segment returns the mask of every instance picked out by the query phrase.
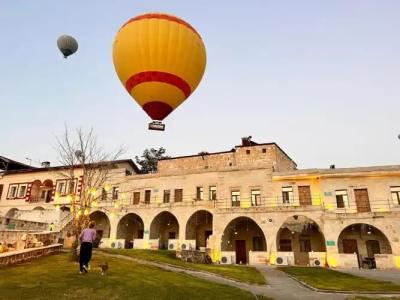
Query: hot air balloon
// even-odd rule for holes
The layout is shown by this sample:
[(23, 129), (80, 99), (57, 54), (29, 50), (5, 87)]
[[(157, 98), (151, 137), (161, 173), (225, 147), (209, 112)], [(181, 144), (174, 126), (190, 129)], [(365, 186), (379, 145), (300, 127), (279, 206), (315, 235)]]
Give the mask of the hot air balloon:
[(116, 72), (121, 82), (132, 97), (143, 109), (153, 121), (149, 125), (149, 129), (158, 130), (165, 130), (165, 125), (161, 123), (167, 116), (190, 96), (199, 84), (204, 72), (206, 64), (206, 53), (204, 44), (200, 35), (189, 23), (175, 16), (162, 13), (147, 13), (128, 20), (120, 29), (116, 35), (113, 47), (113, 60)]
[(64, 56), (64, 58), (66, 58), (76, 52), (78, 48), (78, 44), (76, 40), (76, 39), (71, 36), (67, 35), (61, 35), (57, 40), (57, 46)]

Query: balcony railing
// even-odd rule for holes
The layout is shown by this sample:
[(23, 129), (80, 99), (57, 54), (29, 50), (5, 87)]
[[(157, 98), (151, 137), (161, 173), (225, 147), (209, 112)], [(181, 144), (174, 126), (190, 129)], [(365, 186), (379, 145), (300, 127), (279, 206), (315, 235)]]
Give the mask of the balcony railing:
[(375, 213), (396, 212), (400, 212), (400, 204), (395, 202), (391, 199), (370, 199), (369, 203), (358, 204), (354, 201), (350, 201), (349, 203), (344, 203), (344, 207), (338, 207), (334, 204), (330, 203), (325, 205), (324, 209), (328, 212), (339, 214), (345, 214), (368, 213)]
[(337, 208), (335, 203), (330, 202), (325, 203), (320, 195), (312, 195), (309, 199), (294, 197), (288, 199), (281, 197), (260, 197), (256, 199), (242, 198), (238, 201), (234, 201), (230, 198), (220, 198), (215, 200), (203, 199), (198, 199), (194, 196), (184, 196), (181, 201), (175, 202), (171, 196), (169, 202), (164, 202), (163, 197), (151, 197), (150, 203), (146, 203), (142, 197), (139, 203), (129, 196), (124, 199), (111, 199), (99, 201), (99, 206), (105, 207), (144, 208), (161, 208), (184, 207), (199, 207), (211, 209), (230, 210), (262, 210), (271, 211), (320, 210), (329, 213), (351, 214), (365, 212), (385, 212), (400, 211), (400, 205), (396, 205), (392, 200), (370, 200), (370, 205), (365, 207), (361, 207), (351, 202), (343, 208)]

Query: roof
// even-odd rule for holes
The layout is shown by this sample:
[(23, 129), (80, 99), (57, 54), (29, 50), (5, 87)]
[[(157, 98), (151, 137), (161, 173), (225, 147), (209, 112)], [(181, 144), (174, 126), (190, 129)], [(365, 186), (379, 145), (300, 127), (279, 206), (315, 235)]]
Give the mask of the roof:
[[(39, 172), (48, 171), (53, 171), (66, 169), (70, 167), (71, 166), (64, 166), (44, 167), (39, 167), (41, 168), (26, 166), (31, 168), (19, 169), (9, 170), (5, 172), (6, 174), (27, 173)], [(104, 164), (112, 163), (113, 164), (117, 164), (128, 163), (135, 171), (137, 174), (139, 171), (139, 169), (133, 161), (132, 159), (120, 159), (122, 160), (107, 161), (96, 163), (90, 164), (86, 164), (86, 166), (96, 166), (96, 165), (100, 166)], [(72, 167), (78, 167), (79, 169), (80, 165), (75, 165)]]
[(15, 170), (30, 169), (34, 169), (35, 167), (27, 165), (22, 163), (8, 158), (3, 156), (0, 156), (0, 170), (5, 172)]
[(273, 175), (275, 177), (311, 177), (309, 176), (318, 177), (333, 177), (340, 176), (345, 174), (366, 173), (362, 175), (367, 175), (368, 173), (385, 172), (400, 172), (400, 165), (386, 165), (382, 166), (376, 166), (360, 167), (324, 169), (314, 168), (310, 169), (290, 170), (291, 171), (274, 172)]
[(289, 160), (293, 162), (295, 166), (297, 166), (296, 162), (284, 151), (282, 149), (279, 145), (274, 142), (268, 143), (257, 143), (249, 139), (247, 139), (245, 143), (242, 138), (242, 145), (238, 145), (228, 151), (214, 152), (208, 153), (210, 152), (201, 152), (197, 154), (191, 155), (182, 156), (170, 157), (163, 158), (160, 160), (171, 160), (187, 158), (197, 157), (222, 154), (233, 153), (236, 151), (236, 148), (241, 148), (245, 147), (245, 148), (249, 147), (260, 146), (274, 146), (278, 148)]

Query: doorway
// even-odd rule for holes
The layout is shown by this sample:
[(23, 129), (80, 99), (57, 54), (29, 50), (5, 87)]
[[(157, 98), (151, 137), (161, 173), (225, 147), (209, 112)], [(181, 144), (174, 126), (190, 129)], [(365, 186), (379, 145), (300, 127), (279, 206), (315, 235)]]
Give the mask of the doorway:
[(247, 264), (247, 256), (246, 245), (246, 241), (244, 240), (237, 240), (235, 241), (236, 249), (236, 264)]
[(369, 212), (371, 211), (368, 193), (367, 189), (355, 189), (354, 191), (356, 204), (358, 213), (359, 212)]
[(299, 195), (299, 202), (300, 206), (307, 206), (312, 205), (311, 193), (310, 186), (300, 186), (298, 187)]

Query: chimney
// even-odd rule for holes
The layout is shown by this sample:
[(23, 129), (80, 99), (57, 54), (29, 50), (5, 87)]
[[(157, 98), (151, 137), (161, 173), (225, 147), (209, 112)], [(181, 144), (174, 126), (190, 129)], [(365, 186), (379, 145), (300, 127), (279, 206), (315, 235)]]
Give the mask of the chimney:
[(41, 166), (44, 168), (49, 168), (50, 166), (50, 162), (48, 161), (43, 161), (45, 162), (41, 162)]
[(334, 165), (330, 165), (330, 169), (335, 169), (335, 165), (333, 164)]
[(242, 146), (246, 147), (247, 146), (251, 146), (252, 144), (252, 140), (251, 142), (252, 136), (247, 136), (249, 137), (242, 137)]

